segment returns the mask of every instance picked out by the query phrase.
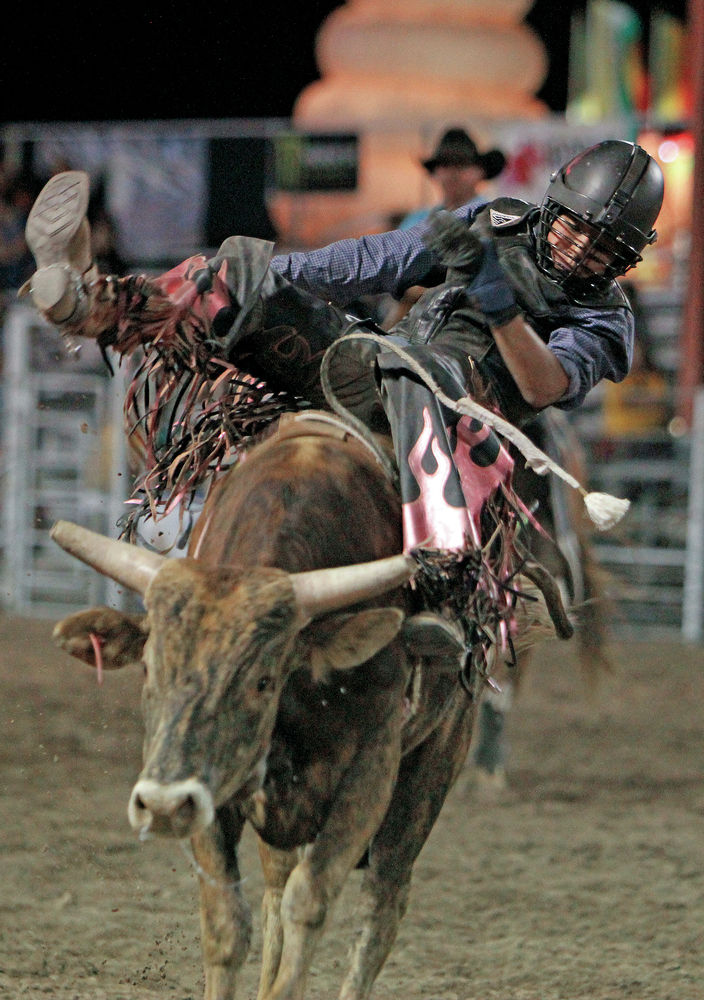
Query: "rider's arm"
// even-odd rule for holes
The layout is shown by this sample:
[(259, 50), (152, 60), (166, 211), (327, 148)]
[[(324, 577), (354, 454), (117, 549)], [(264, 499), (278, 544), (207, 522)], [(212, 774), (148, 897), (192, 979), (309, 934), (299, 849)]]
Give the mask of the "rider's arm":
[[(338, 241), (320, 249), (275, 256), (271, 262), (271, 267), (294, 284), (339, 306), (343, 306), (361, 296), (388, 293), (399, 299), (409, 287), (423, 283), (431, 272), (441, 266), (437, 254), (425, 245), (423, 238), (429, 224), (424, 220), (409, 228)], [(455, 212), (459, 219), (470, 221), (476, 210), (467, 204)]]
[(558, 360), (567, 374), (569, 384), (566, 391), (555, 404), (560, 409), (572, 409), (581, 405), (589, 391), (603, 379), (619, 382), (626, 378), (632, 364), (634, 335), (634, 321), (632, 312), (628, 306), (602, 309), (573, 307), (562, 323), (558, 323), (551, 333), (548, 342), (549, 349)]
[(523, 398), (532, 407), (538, 410), (558, 401), (564, 396), (570, 385), (570, 379), (558, 357), (541, 339), (521, 315), (517, 315), (504, 324), (489, 326), (499, 351)]
[(588, 392), (604, 378), (618, 383), (627, 375), (632, 361), (634, 328), (633, 313), (628, 305), (609, 307), (564, 306), (556, 311), (547, 343), (536, 333), (531, 319), (516, 296), (520, 290), (512, 287), (497, 260), (487, 252), (479, 273), (469, 286), (475, 301), (484, 314), (498, 349), (522, 396), (532, 408), (541, 409), (552, 404), (568, 410), (581, 404)]
[(633, 337), (633, 314), (625, 299), (622, 306), (556, 306), (548, 337), (540, 337), (532, 325), (520, 282), (513, 282), (499, 259), (496, 245), (492, 240), (480, 238), (441, 213), (429, 227), (427, 240), (447, 264), (467, 274), (467, 290), (472, 303), (484, 316), (504, 362), (525, 401), (536, 410), (554, 404), (566, 409), (580, 405), (589, 390), (604, 378), (619, 382), (627, 374), (631, 364)]
[(599, 309), (576, 307), (569, 310), (562, 324), (558, 323), (545, 344), (521, 313), (502, 325), (490, 327), (499, 352), (526, 402), (537, 409), (553, 404), (562, 409), (572, 409), (581, 405), (589, 391), (604, 378), (617, 383), (625, 378), (630, 368), (633, 350), (634, 324), (632, 312), (627, 308)]

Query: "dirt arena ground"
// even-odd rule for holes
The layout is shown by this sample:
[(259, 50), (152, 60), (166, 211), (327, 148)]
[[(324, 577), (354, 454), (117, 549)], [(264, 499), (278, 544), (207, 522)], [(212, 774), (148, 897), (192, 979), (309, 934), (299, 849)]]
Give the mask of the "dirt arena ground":
[[(376, 986), (375, 1000), (701, 1000), (704, 996), (704, 650), (665, 642), (614, 644), (619, 670), (593, 702), (585, 694), (568, 645), (543, 646), (518, 699), (510, 723), (511, 753), (508, 789), (492, 799), (475, 788), (469, 768), (461, 778), (418, 862), (409, 911), (395, 949)], [(127, 825), (126, 803), (140, 760), (139, 675), (125, 672), (109, 674), (100, 688), (93, 672), (51, 648), (51, 623), (3, 618), (0, 622), (0, 675), (2, 682), (2, 733), (0, 737), (0, 997), (69, 1000), (199, 1000), (202, 991), (195, 874), (175, 842), (139, 843)], [(349, 937), (359, 872), (353, 874), (314, 968), (308, 995), (313, 1000), (336, 997)], [(241, 858), (256, 922), (260, 881), (253, 838), (247, 833)], [(238, 996), (256, 996), (258, 928)]]

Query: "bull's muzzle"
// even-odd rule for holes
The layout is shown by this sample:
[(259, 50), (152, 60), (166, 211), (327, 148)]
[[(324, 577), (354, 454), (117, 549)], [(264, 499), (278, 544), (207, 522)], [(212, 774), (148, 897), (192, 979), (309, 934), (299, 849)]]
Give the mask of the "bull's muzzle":
[(192, 836), (209, 825), (213, 820), (215, 811), (212, 795), (205, 785), (196, 779), (190, 779), (169, 783), (163, 783), (150, 779), (140, 779), (133, 788), (128, 808), (128, 815), (131, 826), (143, 836), (150, 834), (183, 838)]

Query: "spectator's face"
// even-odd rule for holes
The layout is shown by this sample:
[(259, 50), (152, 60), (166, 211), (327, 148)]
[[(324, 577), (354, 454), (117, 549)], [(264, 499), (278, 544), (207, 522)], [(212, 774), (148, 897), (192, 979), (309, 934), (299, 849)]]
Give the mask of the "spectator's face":
[(478, 184), (484, 179), (484, 171), (476, 165), (465, 166), (451, 165), (441, 165), (436, 167), (432, 176), (441, 189), (443, 206), (451, 210), (461, 206), (476, 196)]
[(551, 250), (553, 263), (556, 269), (580, 278), (587, 278), (593, 275), (602, 275), (613, 262), (617, 254), (616, 248), (610, 249), (610, 240), (596, 228), (565, 214), (556, 216), (547, 237)]

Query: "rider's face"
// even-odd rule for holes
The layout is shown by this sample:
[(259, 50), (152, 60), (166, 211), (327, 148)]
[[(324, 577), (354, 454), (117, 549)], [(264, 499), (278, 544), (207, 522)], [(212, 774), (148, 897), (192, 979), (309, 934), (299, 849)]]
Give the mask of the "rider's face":
[(551, 250), (553, 262), (556, 269), (571, 274), (576, 277), (588, 278), (593, 275), (602, 275), (606, 269), (614, 260), (614, 255), (605, 244), (604, 238), (597, 229), (564, 213), (555, 218), (547, 237)]

